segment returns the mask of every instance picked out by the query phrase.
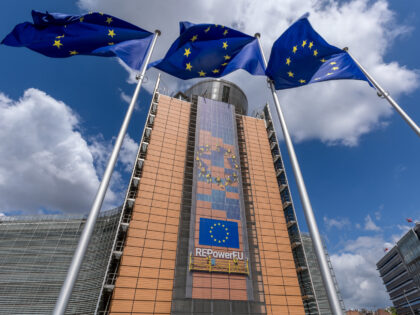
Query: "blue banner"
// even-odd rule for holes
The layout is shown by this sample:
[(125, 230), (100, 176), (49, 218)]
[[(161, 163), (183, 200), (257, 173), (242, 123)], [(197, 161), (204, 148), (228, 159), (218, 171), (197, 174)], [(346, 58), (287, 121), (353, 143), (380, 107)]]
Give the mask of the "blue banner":
[(199, 237), (199, 244), (202, 245), (214, 246), (234, 248), (239, 248), (239, 242), (238, 223), (233, 221), (226, 221), (204, 218), (200, 218)]

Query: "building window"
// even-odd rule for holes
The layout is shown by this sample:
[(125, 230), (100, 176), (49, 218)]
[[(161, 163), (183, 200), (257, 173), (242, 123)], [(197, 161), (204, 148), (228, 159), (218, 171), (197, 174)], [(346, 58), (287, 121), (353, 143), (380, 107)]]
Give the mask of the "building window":
[(223, 86), (222, 98), (222, 102), (227, 103), (229, 102), (230, 87), (228, 86)]

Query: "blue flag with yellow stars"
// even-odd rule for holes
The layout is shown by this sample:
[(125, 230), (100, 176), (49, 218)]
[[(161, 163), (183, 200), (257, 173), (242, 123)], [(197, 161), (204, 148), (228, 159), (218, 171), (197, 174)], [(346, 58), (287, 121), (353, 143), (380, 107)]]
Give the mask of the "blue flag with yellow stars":
[(266, 75), (273, 80), (276, 90), (296, 87), (322, 81), (342, 79), (349, 79), (364, 80), (370, 83), (351, 57), (344, 51), (327, 43), (312, 27), (307, 18), (308, 15), (305, 15), (289, 27), (276, 41), (273, 46), (266, 71)]
[(58, 13), (44, 13), (32, 11), (33, 23), (26, 22), (17, 25), (10, 34), (5, 37), (1, 43), (6, 45), (18, 47), (26, 47), (47, 56), (60, 58), (78, 55), (90, 55), (110, 57), (116, 56), (123, 60), (127, 65), (134, 69), (139, 70), (141, 67), (149, 46), (153, 38), (153, 34), (138, 27), (115, 17), (101, 13), (91, 13), (79, 16), (74, 16)]
[(216, 246), (220, 247), (239, 248), (239, 242), (238, 223), (234, 221), (227, 221), (204, 218), (200, 218), (199, 233), (199, 244), (202, 245)]
[(220, 77), (239, 69), (243, 69), (254, 75), (265, 75), (265, 69), (263, 59), (256, 38), (227, 27), (221, 25), (211, 24), (194, 24), (187, 22), (180, 22), (180, 36), (172, 45), (163, 59), (154, 62), (150, 65), (174, 76), (185, 80), (200, 77)]

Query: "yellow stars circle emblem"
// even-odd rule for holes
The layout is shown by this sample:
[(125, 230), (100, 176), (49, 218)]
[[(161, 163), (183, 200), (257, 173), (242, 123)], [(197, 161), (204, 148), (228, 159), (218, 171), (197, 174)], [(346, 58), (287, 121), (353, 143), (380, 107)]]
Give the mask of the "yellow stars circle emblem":
[(220, 223), (214, 223), (210, 228), (209, 232), (211, 239), (213, 239), (214, 242), (220, 244), (226, 243), (226, 242), (229, 238), (229, 231), (227, 227), (219, 222)]

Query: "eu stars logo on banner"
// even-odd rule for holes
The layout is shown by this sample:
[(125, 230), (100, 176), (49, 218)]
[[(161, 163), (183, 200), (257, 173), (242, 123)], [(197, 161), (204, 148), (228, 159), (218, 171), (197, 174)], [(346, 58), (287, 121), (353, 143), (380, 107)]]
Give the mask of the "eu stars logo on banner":
[(194, 24), (187, 22), (180, 22), (181, 29), (179, 38), (173, 43), (163, 59), (154, 62), (150, 65), (165, 72), (181, 79), (189, 79), (203, 77), (220, 77), (239, 69), (245, 70), (251, 74), (256, 75), (265, 75), (265, 68), (263, 59), (256, 38), (222, 25), (212, 24)]
[(234, 248), (239, 248), (239, 244), (238, 223), (233, 221), (226, 221), (204, 218), (200, 218), (199, 233), (199, 244), (202, 245), (214, 246)]
[(153, 34), (127, 22), (112, 16), (101, 13), (91, 13), (84, 15), (74, 16), (58, 13), (43, 13), (36, 11), (32, 11), (33, 23), (26, 22), (17, 25), (10, 34), (5, 37), (1, 43), (6, 45), (18, 47), (25, 47), (47, 56), (59, 58), (75, 56), (76, 55), (91, 55), (108, 57), (117, 56), (133, 69), (140, 70), (147, 52), (149, 46), (153, 38)]
[(276, 41), (273, 46), (267, 68), (266, 73), (269, 78), (273, 80), (276, 90), (297, 87), (312, 83), (330, 80), (345, 79), (353, 79), (369, 81), (356, 64), (347, 52), (329, 44), (314, 30), (305, 15), (289, 27)]

